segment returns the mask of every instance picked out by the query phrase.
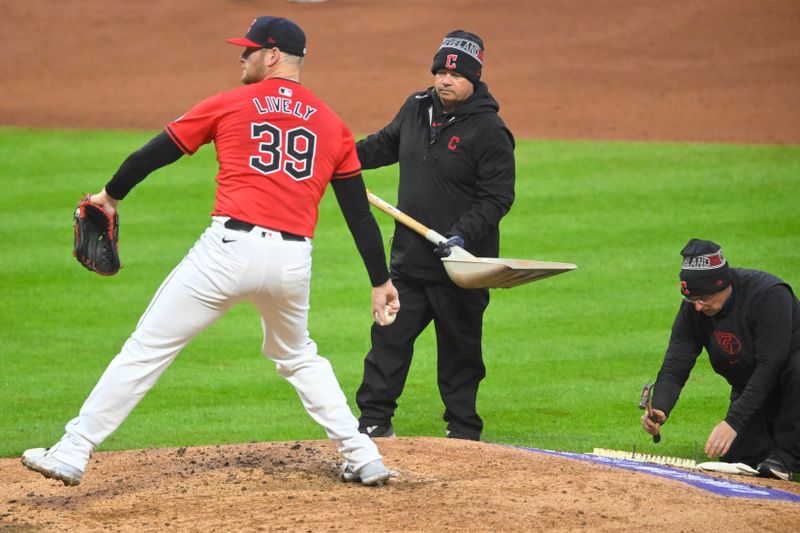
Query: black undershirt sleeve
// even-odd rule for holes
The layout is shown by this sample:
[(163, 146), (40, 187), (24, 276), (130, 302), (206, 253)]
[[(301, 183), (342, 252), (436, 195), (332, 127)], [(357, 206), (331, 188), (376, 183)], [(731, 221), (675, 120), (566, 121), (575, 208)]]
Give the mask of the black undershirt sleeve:
[(362, 176), (359, 174), (351, 178), (332, 180), (331, 184), (343, 215), (367, 270), (372, 286), (376, 287), (386, 282), (389, 278), (385, 255), (380, 230), (370, 209)]
[(171, 139), (166, 132), (162, 131), (141, 148), (129, 156), (122, 164), (114, 176), (105, 186), (106, 192), (114, 199), (121, 200), (140, 182), (152, 172), (176, 161), (184, 154)]

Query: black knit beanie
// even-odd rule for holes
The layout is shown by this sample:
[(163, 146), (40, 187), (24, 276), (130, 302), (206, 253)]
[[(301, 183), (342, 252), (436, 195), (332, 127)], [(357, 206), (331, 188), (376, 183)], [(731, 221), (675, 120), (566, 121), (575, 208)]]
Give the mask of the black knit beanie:
[(431, 71), (434, 75), (441, 68), (452, 70), (465, 76), (475, 85), (479, 81), (482, 73), (484, 47), (482, 39), (476, 35), (462, 30), (455, 30), (446, 35), (434, 57)]
[(721, 247), (712, 241), (693, 238), (689, 240), (681, 251), (683, 258), (680, 276), (682, 294), (687, 297), (710, 295), (721, 291), (730, 286), (732, 280), (728, 264), (722, 253)]

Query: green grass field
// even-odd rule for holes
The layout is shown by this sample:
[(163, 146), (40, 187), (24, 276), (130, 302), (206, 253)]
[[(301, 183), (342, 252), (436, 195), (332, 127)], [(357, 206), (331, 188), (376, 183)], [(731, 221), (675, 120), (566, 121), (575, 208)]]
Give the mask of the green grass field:
[[(800, 289), (800, 147), (594, 142), (520, 141), (517, 148), (517, 201), (502, 225), (502, 256), (577, 263), (578, 271), (509, 290), (495, 290), (486, 316), (484, 345), (487, 374), (478, 399), (488, 441), (581, 452), (600, 447), (691, 457), (726, 411), (727, 386), (702, 355), (658, 446), (640, 430), (637, 404), (643, 383), (655, 379), (679, 301), (677, 286), (681, 247), (691, 237), (709, 238), (722, 244), (731, 265), (765, 269)], [(124, 269), (113, 279), (89, 274), (72, 257), (71, 213), (81, 193), (99, 191), (124, 158), (151, 137), (154, 132), (47, 131), (0, 128), (0, 178), (2, 185), (2, 290), (0, 358), (0, 456), (16, 456), (28, 447), (48, 446), (57, 440), (133, 327), (162, 280), (180, 260), (209, 222), (216, 164), (211, 146), (154, 174), (132, 192), (121, 206), (121, 246)], [(308, 418), (294, 392), (260, 353), (260, 324), (251, 306), (239, 306), (193, 341), (102, 450), (258, 441), (325, 438), (324, 432)], [(325, 195), (315, 242), (310, 330), (323, 355), (330, 359), (352, 406), (369, 342), (369, 281), (331, 193)], [(409, 380), (394, 422), (400, 436), (443, 435), (442, 408), (435, 380), (435, 342), (429, 330), (419, 339)], [(367, 186), (388, 201), (395, 202), (396, 169), (366, 172)], [(385, 215), (375, 212), (387, 243), (394, 223)]]

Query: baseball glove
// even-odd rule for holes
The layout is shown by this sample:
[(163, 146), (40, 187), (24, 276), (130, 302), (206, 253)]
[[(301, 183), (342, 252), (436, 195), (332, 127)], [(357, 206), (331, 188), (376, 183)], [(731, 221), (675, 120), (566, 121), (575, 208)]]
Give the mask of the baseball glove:
[(118, 214), (111, 215), (100, 206), (89, 202), (90, 195), (86, 195), (79, 203), (74, 212), (74, 250), (73, 254), (82, 265), (89, 270), (107, 276), (116, 274), (121, 267), (118, 250), (119, 224)]

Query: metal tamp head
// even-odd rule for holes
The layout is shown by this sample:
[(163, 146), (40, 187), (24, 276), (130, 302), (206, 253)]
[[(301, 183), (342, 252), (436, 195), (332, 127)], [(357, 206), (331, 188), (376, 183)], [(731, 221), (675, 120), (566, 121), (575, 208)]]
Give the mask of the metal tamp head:
[[(650, 419), (654, 422), (658, 422), (658, 421), (653, 412), (652, 403), (652, 397), (654, 386), (654, 384), (650, 383), (644, 385), (641, 396), (639, 407), (642, 410), (646, 410)], [(658, 433), (653, 435), (653, 440), (655, 443), (659, 443), (661, 439), (660, 433)]]

